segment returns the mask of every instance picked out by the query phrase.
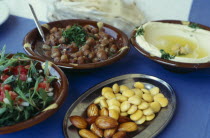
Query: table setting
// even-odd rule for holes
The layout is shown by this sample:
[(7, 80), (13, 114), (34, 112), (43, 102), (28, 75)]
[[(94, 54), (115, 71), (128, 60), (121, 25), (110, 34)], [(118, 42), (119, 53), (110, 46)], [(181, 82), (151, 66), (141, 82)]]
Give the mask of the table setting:
[(89, 1), (83, 0), (79, 1), (69, 0), (46, 0), (42, 1), (22, 0), (18, 2), (14, 0), (0, 0), (0, 47), (1, 51), (0, 58), (0, 134), (2, 138), (10, 138), (17, 137), (26, 138), (30, 137), (77, 138), (96, 138), (101, 137), (112, 138), (150, 138), (154, 137), (161, 138), (210, 138), (210, 99), (210, 51), (209, 40), (210, 23), (208, 11), (210, 2), (203, 0), (170, 1), (162, 0), (155, 2), (151, 0), (146, 1), (126, 0), (107, 1), (103, 0), (97, 1), (93, 0)]

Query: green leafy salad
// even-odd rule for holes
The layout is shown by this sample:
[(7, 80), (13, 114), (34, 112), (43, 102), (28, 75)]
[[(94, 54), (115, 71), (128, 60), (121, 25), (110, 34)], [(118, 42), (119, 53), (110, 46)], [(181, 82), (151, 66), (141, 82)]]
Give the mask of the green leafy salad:
[(27, 120), (43, 111), (47, 107), (54, 101), (53, 96), (54, 94), (52, 84), (56, 80), (56, 76), (50, 76), (48, 66), (48, 62), (45, 63), (45, 67), (42, 68), (41, 63), (37, 61), (31, 59), (24, 54), (20, 53), (16, 54), (9, 58), (9, 55), (5, 55), (5, 46), (0, 53), (0, 127), (9, 126)]

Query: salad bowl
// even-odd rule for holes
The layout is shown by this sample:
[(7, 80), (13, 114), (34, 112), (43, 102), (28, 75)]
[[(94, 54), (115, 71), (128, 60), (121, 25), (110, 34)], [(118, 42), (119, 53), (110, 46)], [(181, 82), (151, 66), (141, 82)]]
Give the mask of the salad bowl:
[[(50, 62), (40, 59), (36, 57), (28, 56), (20, 53), (3, 57), (4, 53), (1, 51), (1, 59), (7, 60), (7, 64), (18, 60), (18, 63), (12, 64), (5, 69), (1, 70), (1, 79), (0, 106), (0, 134), (10, 133), (25, 129), (37, 124), (43, 121), (49, 117), (57, 111), (63, 103), (67, 96), (68, 88), (68, 81), (62, 70), (58, 67)], [(27, 90), (23, 91), (24, 85), (35, 86)], [(27, 66), (25, 62), (29, 61), (31, 66)], [(34, 71), (38, 71), (32, 73), (32, 67)], [(44, 76), (42, 81), (40, 76)], [(17, 74), (17, 69), (20, 74)], [(5, 88), (7, 85), (10, 88)], [(28, 74), (24, 73), (26, 70)], [(22, 86), (18, 85), (19, 82)], [(2, 87), (4, 87), (5, 92), (2, 88)], [(33, 64), (34, 61), (37, 64)], [(3, 77), (6, 76), (7, 73), (7, 78)], [(12, 112), (9, 114), (8, 116), (8, 112)], [(37, 74), (38, 78), (35, 77)], [(7, 71), (9, 67), (9, 72)], [(13, 113), (12, 111), (17, 111)], [(31, 76), (29, 75), (31, 72)], [(10, 117), (10, 119), (6, 119)]]

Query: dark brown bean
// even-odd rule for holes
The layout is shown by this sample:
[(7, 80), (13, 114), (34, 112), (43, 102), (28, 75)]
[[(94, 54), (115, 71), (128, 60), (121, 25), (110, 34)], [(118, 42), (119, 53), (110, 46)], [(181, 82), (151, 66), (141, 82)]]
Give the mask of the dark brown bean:
[(85, 63), (90, 63), (92, 60), (87, 57), (83, 56), (83, 57), (85, 61)]
[(101, 46), (107, 46), (109, 44), (109, 40), (106, 38), (105, 38), (101, 40)]
[(96, 43), (93, 37), (89, 37), (86, 42), (86, 44), (90, 46), (94, 46)]
[(51, 51), (46, 51), (45, 54), (46, 55), (44, 56), (51, 57)]
[(78, 57), (77, 63), (80, 64), (84, 64), (85, 62), (84, 58), (82, 57)]
[(54, 33), (54, 37), (57, 39), (60, 39), (62, 36), (62, 32), (59, 31)]
[(65, 29), (70, 29), (71, 27), (71, 25), (69, 25), (65, 27), (67, 28)]
[(50, 45), (50, 41), (49, 38), (46, 38), (46, 42), (45, 43), (46, 45)]
[(90, 52), (88, 56), (89, 59), (93, 59), (95, 57), (95, 53), (94, 52)]
[(62, 36), (59, 40), (60, 45), (61, 44), (65, 43), (65, 38), (63, 37)]
[(86, 45), (82, 46), (81, 50), (83, 51), (88, 50), (89, 50), (90, 46), (88, 44), (84, 44)]
[(45, 44), (41, 47), (45, 50), (51, 50), (51, 47), (48, 45)]
[(109, 52), (109, 48), (105, 47), (107, 48), (104, 49), (107, 54)]
[(88, 56), (90, 52), (90, 50), (85, 50), (83, 53), (83, 55)]
[(58, 31), (57, 27), (53, 27), (50, 31), (50, 33), (53, 33)]
[(112, 36), (109, 40), (109, 43), (114, 43), (114, 38)]
[(52, 35), (50, 35), (50, 39), (49, 37), (50, 43), (53, 47), (54, 46), (58, 44), (58, 40)]
[(97, 57), (101, 60), (106, 60), (108, 57), (105, 51), (103, 50), (99, 50), (97, 53)]
[(68, 63), (69, 62), (68, 57), (65, 53), (63, 56), (62, 54), (60, 61), (64, 63)]
[(54, 60), (54, 62), (60, 62), (60, 57), (55, 57)]
[(58, 57), (62, 56), (61, 55), (60, 52), (56, 52), (52, 53), (51, 57), (53, 58)]
[(99, 59), (96, 57), (92, 59), (93, 64), (94, 63), (99, 62)]
[(62, 56), (61, 55), (60, 50), (57, 48), (52, 48), (51, 53), (52, 53), (51, 57), (53, 58)]
[(104, 32), (99, 32), (100, 39), (101, 38), (108, 38), (109, 35)]
[(77, 58), (72, 58), (74, 59), (70, 59), (69, 62), (72, 63), (77, 63)]
[(83, 27), (86, 31), (91, 32), (92, 28), (90, 25), (86, 25)]
[(56, 52), (60, 52), (61, 51), (57, 48), (53, 48), (53, 46), (51, 50), (52, 53)]
[(73, 53), (69, 55), (72, 57), (75, 58), (77, 57), (76, 54), (77, 53)]
[(75, 53), (76, 55), (76, 57), (80, 57), (84, 55), (83, 54), (82, 51), (79, 51)]
[[(99, 39), (99, 35), (98, 34), (94, 34), (94, 39), (97, 40)], [(96, 43), (97, 43), (97, 42), (96, 41)]]
[(92, 28), (91, 33), (96, 34), (99, 32), (98, 29), (99, 28)]
[(50, 40), (54, 40), (55, 39), (54, 35), (50, 35), (49, 38)]
[(116, 53), (118, 50), (117, 46), (113, 44), (112, 46), (111, 44), (110, 50), (112, 53)]
[(78, 51), (79, 49), (77, 46), (73, 45), (69, 45), (66, 50), (67, 50), (67, 53), (74, 53)]
[(68, 45), (64, 44), (60, 44), (59, 48), (60, 50), (67, 49)]

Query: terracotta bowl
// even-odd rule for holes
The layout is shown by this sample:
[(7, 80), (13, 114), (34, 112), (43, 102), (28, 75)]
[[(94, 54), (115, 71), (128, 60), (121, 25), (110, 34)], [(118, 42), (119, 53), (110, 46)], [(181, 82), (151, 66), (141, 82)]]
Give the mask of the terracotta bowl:
[[(121, 31), (118, 29), (110, 25), (106, 24), (104, 24), (104, 28), (106, 33), (107, 33), (116, 39), (117, 42), (122, 42), (124, 47), (113, 57), (104, 61), (95, 63), (80, 64), (62, 63), (52, 61), (52, 59), (45, 57), (41, 48), (41, 44), (43, 44), (43, 42), (36, 27), (35, 29), (34, 29), (28, 33), (25, 37), (23, 42), (24, 48), (25, 51), (30, 55), (36, 56), (43, 59), (47, 59), (53, 62), (60, 67), (64, 68), (77, 69), (89, 69), (101, 67), (112, 64), (113, 63), (119, 60), (129, 52), (130, 47), (129, 45), (127, 36)], [(64, 20), (52, 22), (42, 25), (43, 30), (45, 34), (49, 33), (49, 31), (50, 30), (46, 29), (46, 26), (51, 28), (54, 27), (65, 27), (68, 25), (72, 25), (77, 24), (82, 26), (87, 25), (91, 25), (95, 27), (97, 27), (97, 22), (95, 21), (85, 20), (75, 19), (72, 19), (68, 20)]]
[[(131, 34), (131, 36), (130, 40), (132, 44), (139, 52), (140, 53), (150, 59), (160, 64), (165, 68), (171, 71), (181, 73), (189, 72), (198, 70), (199, 69), (210, 68), (210, 62), (204, 63), (185, 63), (173, 61), (160, 58), (161, 57), (152, 56), (146, 51), (142, 48), (141, 47), (136, 41), (135, 34), (136, 34), (136, 30), (133, 30)], [(193, 23), (193, 22), (182, 21), (174, 20), (159, 20), (154, 22), (158, 22), (169, 23), (177, 24), (181, 24), (186, 23), (186, 24)], [(206, 26), (199, 24), (196, 23), (199, 27), (204, 29), (210, 31), (210, 28)]]
[[(4, 127), (0, 127), (0, 134), (3, 134), (10, 133), (25, 129), (37, 124), (43, 121), (55, 113), (60, 107), (63, 103), (66, 97), (67, 97), (68, 89), (68, 81), (65, 75), (62, 70), (58, 67), (55, 65), (53, 63), (50, 69), (50, 74), (57, 77), (59, 79), (55, 82), (53, 82), (54, 94), (54, 101), (51, 105), (51, 108), (48, 110), (44, 111), (33, 117), (25, 121), (18, 123), (14, 125)], [(39, 61), (41, 63), (45, 62), (43, 61), (45, 60), (39, 59), (36, 57), (29, 56), (31, 59)], [(41, 64), (37, 66), (37, 68), (41, 68)]]

